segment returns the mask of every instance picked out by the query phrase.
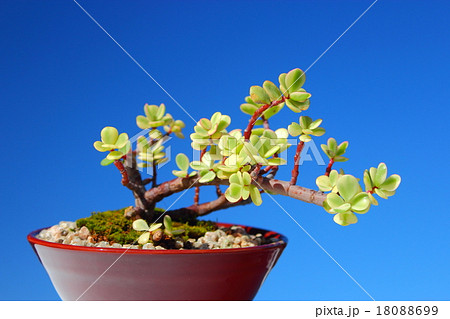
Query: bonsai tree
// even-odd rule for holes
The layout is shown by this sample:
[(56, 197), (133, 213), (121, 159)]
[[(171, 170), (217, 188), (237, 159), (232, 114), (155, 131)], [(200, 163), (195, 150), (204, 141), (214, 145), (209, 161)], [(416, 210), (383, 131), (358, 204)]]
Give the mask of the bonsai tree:
[[(127, 133), (119, 133), (115, 127), (105, 127), (101, 132), (101, 141), (96, 141), (93, 146), (99, 151), (107, 154), (100, 164), (106, 166), (114, 163), (122, 177), (121, 183), (134, 194), (135, 204), (125, 211), (126, 216), (135, 220), (133, 225), (136, 230), (145, 231), (140, 242), (147, 242), (151, 232), (161, 227), (157, 221), (163, 218), (167, 234), (172, 236), (171, 219), (184, 220), (205, 215), (218, 210), (249, 204), (261, 205), (264, 193), (286, 196), (323, 207), (326, 212), (334, 215), (333, 219), (338, 225), (346, 226), (358, 222), (357, 215), (367, 213), (372, 205), (379, 205), (375, 195), (384, 199), (394, 195), (401, 181), (400, 176), (395, 174), (387, 177), (387, 166), (383, 163), (364, 171), (362, 175), (363, 189), (358, 178), (333, 169), (334, 163), (348, 161), (344, 156), (349, 142), (338, 143), (332, 137), (321, 147), (329, 159), (325, 172), (316, 179), (317, 191), (297, 185), (301, 152), (305, 144), (314, 137), (325, 135), (325, 129), (321, 127), (322, 119), (314, 120), (307, 116), (296, 116), (309, 108), (311, 94), (304, 89), (305, 73), (297, 68), (279, 76), (277, 85), (270, 81), (265, 81), (262, 86), (251, 86), (249, 95), (240, 107), (241, 111), (250, 116), (247, 127), (240, 129), (230, 129), (231, 117), (217, 112), (209, 118), (203, 118), (198, 121), (190, 137), (192, 149), (197, 156), (196, 161), (181, 153), (176, 155), (177, 170), (173, 170), (174, 179), (159, 183), (157, 179), (157, 167), (168, 160), (164, 150), (164, 143), (173, 135), (179, 138), (184, 138), (183, 130), (186, 125), (180, 120), (176, 120), (167, 112), (164, 104), (143, 106), (145, 115), (136, 116), (137, 127), (145, 131), (137, 139), (134, 148)], [(162, 199), (192, 188), (196, 190), (192, 206), (163, 212), (154, 209)], [(275, 179), (279, 168), (287, 162), (281, 155), (291, 145), (287, 142), (290, 137), (298, 138), (290, 181)], [(293, 122), (286, 128), (272, 129), (268, 121), (282, 110), (292, 112)], [(217, 198), (200, 203), (200, 190), (204, 187), (216, 187)], [(145, 178), (141, 175), (140, 168), (151, 169), (151, 177)], [(223, 193), (220, 187), (222, 185), (227, 188)]]

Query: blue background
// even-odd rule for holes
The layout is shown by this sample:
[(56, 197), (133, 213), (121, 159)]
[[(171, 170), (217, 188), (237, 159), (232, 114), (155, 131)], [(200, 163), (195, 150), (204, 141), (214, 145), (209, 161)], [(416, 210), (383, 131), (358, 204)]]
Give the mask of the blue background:
[[(382, 201), (354, 225), (341, 228), (322, 208), (280, 196), (275, 198), (298, 222), (313, 237), (377, 300), (448, 300), (450, 296), (449, 253), (448, 169), (449, 75), (450, 30), (448, 1), (394, 1), (380, 0), (308, 71), (305, 88), (312, 93), (311, 106), (305, 115), (322, 119), (328, 134), (315, 140), (317, 147), (331, 136), (339, 141), (348, 140), (350, 161), (335, 166), (360, 177), (364, 169), (385, 160), (390, 173), (398, 173), (404, 178), (396, 196)], [(113, 166), (104, 168), (99, 165), (102, 155), (91, 147), (103, 126), (112, 125), (132, 135), (139, 132), (134, 117), (143, 113), (142, 105), (165, 103), (170, 113), (187, 123), (186, 136), (192, 131), (194, 122), (72, 1), (15, 1), (0, 1), (0, 66), (1, 110), (0, 125), (3, 154), (0, 195), (2, 252), (0, 270), (0, 300), (59, 300), (49, 278), (25, 239), (27, 232), (65, 220), (75, 220), (96, 211), (118, 208), (132, 204), (132, 195), (120, 185), (120, 176)], [(195, 119), (209, 116), (216, 111), (231, 115), (233, 128), (244, 128), (249, 118), (238, 109), (251, 85), (261, 85), (264, 80), (277, 81), (278, 74), (296, 67), (307, 69), (373, 1), (366, 1), (89, 1), (79, 2)], [(371, 300), (269, 197), (264, 196), (263, 207), (247, 206), (211, 214), (209, 219), (274, 229), (289, 237), (289, 245), (257, 296), (256, 300)], [(315, 179), (326, 168), (308, 160), (300, 169), (299, 184), (315, 189)], [(299, 118), (286, 107), (271, 124), (274, 128), (286, 126)], [(174, 139), (172, 151), (190, 153), (189, 143)], [(173, 162), (161, 169), (160, 180), (172, 178)], [(175, 206), (190, 205), (194, 192), (188, 192)], [(282, 168), (278, 177), (289, 179), (290, 167)], [(176, 197), (165, 199), (161, 206), (168, 207)], [(211, 198), (213, 191), (204, 191), (201, 196)]]

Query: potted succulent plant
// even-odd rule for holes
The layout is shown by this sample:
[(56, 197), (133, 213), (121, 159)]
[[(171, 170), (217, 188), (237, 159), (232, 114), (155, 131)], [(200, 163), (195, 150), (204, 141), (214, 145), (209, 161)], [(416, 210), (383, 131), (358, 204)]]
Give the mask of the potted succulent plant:
[[(261, 205), (263, 193), (286, 196), (323, 207), (338, 225), (346, 226), (358, 222), (357, 215), (367, 213), (372, 205), (379, 205), (374, 195), (384, 198), (394, 195), (401, 181), (398, 175), (387, 176), (387, 166), (383, 163), (364, 171), (362, 178), (364, 190), (356, 177), (333, 169), (334, 162), (344, 162), (348, 142), (337, 143), (332, 137), (321, 147), (330, 160), (324, 173), (316, 179), (318, 190), (308, 189), (297, 185), (300, 157), (305, 144), (315, 136), (323, 136), (322, 119), (314, 120), (307, 116), (294, 115), (309, 108), (311, 94), (304, 89), (305, 75), (299, 68), (279, 76), (279, 86), (268, 80), (261, 86), (252, 86), (240, 109), (251, 117), (246, 128), (230, 130), (231, 118), (218, 112), (197, 122), (190, 137), (194, 159), (180, 153), (174, 158), (178, 169), (172, 171), (175, 178), (161, 183), (157, 180), (157, 168), (169, 160), (164, 151), (167, 140), (172, 136), (183, 138), (184, 123), (168, 114), (164, 105), (144, 105), (144, 115), (137, 116), (136, 124), (143, 131), (134, 139), (110, 126), (101, 129), (101, 140), (94, 142), (95, 149), (107, 155), (101, 162), (104, 167), (113, 163), (121, 174), (121, 183), (133, 193), (135, 205), (119, 210), (92, 214), (75, 222), (61, 222), (57, 225), (32, 232), (28, 238), (62, 299), (67, 300), (251, 300), (276, 262), (287, 243), (287, 239), (279, 233), (237, 225), (231, 225), (202, 221), (197, 218), (218, 210), (249, 204)], [(196, 190), (192, 206), (171, 210), (158, 209), (158, 202), (176, 193), (182, 194), (191, 188)], [(292, 144), (296, 144), (291, 179), (287, 181), (276, 179), (278, 169), (288, 161), (283, 155)], [(270, 119), (285, 107), (291, 110), (293, 121), (287, 128), (272, 129), (269, 125)], [(218, 197), (200, 204), (200, 190), (204, 187), (214, 187)], [(149, 179), (142, 176), (145, 171), (149, 171)], [(290, 137), (297, 141), (290, 144)]]

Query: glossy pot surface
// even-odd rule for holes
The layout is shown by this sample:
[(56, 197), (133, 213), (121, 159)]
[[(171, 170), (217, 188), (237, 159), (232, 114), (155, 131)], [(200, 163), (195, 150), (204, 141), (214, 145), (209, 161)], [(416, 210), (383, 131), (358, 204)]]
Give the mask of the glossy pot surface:
[[(40, 230), (30, 233), (27, 238), (46, 270), (57, 292), (62, 300), (252, 300), (266, 277), (277, 261), (287, 243), (287, 239), (280, 234), (260, 229), (243, 226), (250, 234), (262, 233), (264, 237), (277, 237), (282, 241), (254, 247), (206, 250), (153, 250), (89, 247), (52, 243), (35, 238)], [(219, 224), (229, 228), (230, 224)]]

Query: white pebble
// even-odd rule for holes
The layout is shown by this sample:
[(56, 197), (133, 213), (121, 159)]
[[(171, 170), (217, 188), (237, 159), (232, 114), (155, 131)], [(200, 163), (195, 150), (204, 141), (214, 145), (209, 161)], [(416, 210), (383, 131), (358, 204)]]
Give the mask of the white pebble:
[(91, 235), (89, 230), (86, 226), (82, 226), (78, 232), (78, 235), (80, 239), (84, 240), (86, 239)]

